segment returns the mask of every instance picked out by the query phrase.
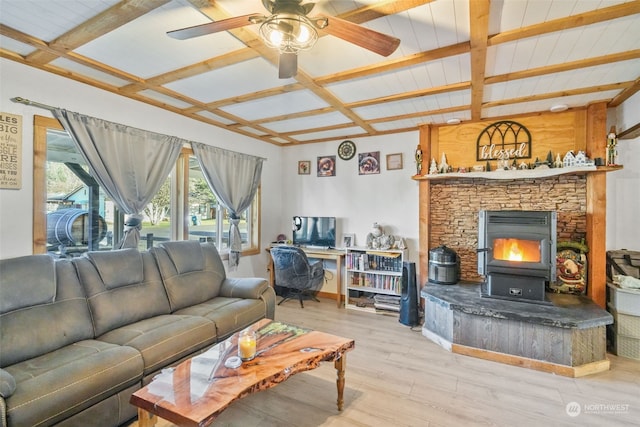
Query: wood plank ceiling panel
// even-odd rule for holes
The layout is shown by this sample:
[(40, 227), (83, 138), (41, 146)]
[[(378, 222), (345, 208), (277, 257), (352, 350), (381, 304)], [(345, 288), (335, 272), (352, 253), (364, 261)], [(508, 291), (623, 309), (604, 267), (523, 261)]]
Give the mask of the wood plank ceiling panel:
[(401, 38), (399, 49), (386, 59), (332, 36), (322, 36), (312, 50), (300, 54), (298, 76), (280, 81), (276, 75), (278, 55), (260, 40), (255, 25), (179, 42), (166, 36), (166, 31), (248, 13), (266, 13), (259, 0), (92, 0), (50, 0), (46, 2), (3, 2), (0, 17), (0, 56), (245, 135), (276, 144), (307, 143), (412, 130), (422, 123), (440, 124), (453, 117), (469, 120), (547, 110), (550, 104), (563, 102), (579, 108), (593, 101), (605, 101), (614, 107), (640, 90), (640, 31), (640, 0), (519, 0), (515, 1), (463, 0), (345, 0), (338, 2), (319, 1), (310, 15), (325, 12)]

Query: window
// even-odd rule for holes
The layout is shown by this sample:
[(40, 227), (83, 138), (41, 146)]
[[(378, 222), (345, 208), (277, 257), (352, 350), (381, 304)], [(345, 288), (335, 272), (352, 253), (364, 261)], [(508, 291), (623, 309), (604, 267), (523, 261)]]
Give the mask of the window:
[[(194, 156), (189, 156), (188, 179), (188, 238), (213, 242), (222, 253), (227, 252), (229, 247), (229, 211), (220, 204), (206, 182), (197, 160)], [(241, 214), (241, 218), (239, 226), (242, 240), (243, 253), (259, 253), (257, 226), (259, 189), (251, 206)]]
[[(87, 165), (77, 151), (73, 142), (57, 120), (35, 115), (34, 126), (34, 208), (33, 226), (34, 238), (33, 253), (49, 252), (57, 256), (73, 256), (89, 250), (109, 250), (121, 240), (124, 216), (89, 174)], [(174, 170), (145, 210), (139, 249), (143, 250), (160, 242), (172, 239), (195, 239), (214, 242), (223, 256), (228, 249), (229, 214), (217, 201), (205, 182), (197, 161), (190, 150), (185, 148)], [(251, 207), (242, 213), (240, 227), (244, 254), (259, 254), (259, 211), (260, 189)]]

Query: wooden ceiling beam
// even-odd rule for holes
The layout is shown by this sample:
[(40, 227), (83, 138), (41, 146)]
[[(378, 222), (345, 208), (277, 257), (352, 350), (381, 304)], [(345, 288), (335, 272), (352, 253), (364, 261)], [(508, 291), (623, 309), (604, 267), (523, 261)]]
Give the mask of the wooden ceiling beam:
[(618, 106), (635, 94), (640, 90), (640, 77), (634, 81), (632, 85), (625, 89), (612, 100), (607, 106), (611, 108), (614, 108)]
[(470, 19), (470, 41), (471, 89), (471, 116), (472, 120), (480, 120), (482, 113), (482, 107), (484, 88), (484, 82), (486, 63), (486, 57), (488, 38), (489, 24), (490, 0), (476, 0), (469, 3)]
[[(152, 1), (136, 0), (123, 0), (101, 13), (95, 16), (50, 42), (48, 46), (56, 52), (69, 52), (87, 43), (132, 21), (169, 2), (171, 0), (156, 0)], [(51, 62), (59, 56), (50, 51), (39, 50), (27, 56), (28, 62), (36, 64), (43, 64)]]
[(575, 28), (624, 17), (640, 13), (640, 1), (635, 0), (630, 2), (590, 11), (584, 13), (529, 26), (500, 33), (489, 37), (488, 44), (490, 46), (536, 36), (568, 29)]

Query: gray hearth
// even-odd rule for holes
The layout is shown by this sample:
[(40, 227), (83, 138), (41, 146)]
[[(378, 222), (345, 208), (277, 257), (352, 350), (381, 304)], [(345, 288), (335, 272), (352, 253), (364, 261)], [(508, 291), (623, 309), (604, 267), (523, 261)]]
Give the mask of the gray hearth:
[(425, 301), (425, 321), (423, 327), (423, 335), (450, 351), (501, 362), (574, 377), (607, 370), (610, 366), (606, 356), (606, 334), (605, 327), (613, 322), (613, 317), (586, 297), (574, 295), (548, 294), (551, 305), (534, 304), (481, 297), (480, 284), (467, 284), (445, 285), (428, 284), (420, 292)]

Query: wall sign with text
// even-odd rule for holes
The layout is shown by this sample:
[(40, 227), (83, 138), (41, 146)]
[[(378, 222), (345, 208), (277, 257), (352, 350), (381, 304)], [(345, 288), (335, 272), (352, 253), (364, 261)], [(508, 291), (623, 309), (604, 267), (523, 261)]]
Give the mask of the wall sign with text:
[(5, 113), (0, 113), (0, 189), (20, 189), (22, 172), (21, 168), (22, 164), (22, 157), (21, 153), (22, 147), (22, 116)]
[(511, 121), (499, 121), (486, 127), (478, 136), (476, 152), (478, 161), (517, 159), (531, 158), (531, 135), (527, 128), (517, 122)]

